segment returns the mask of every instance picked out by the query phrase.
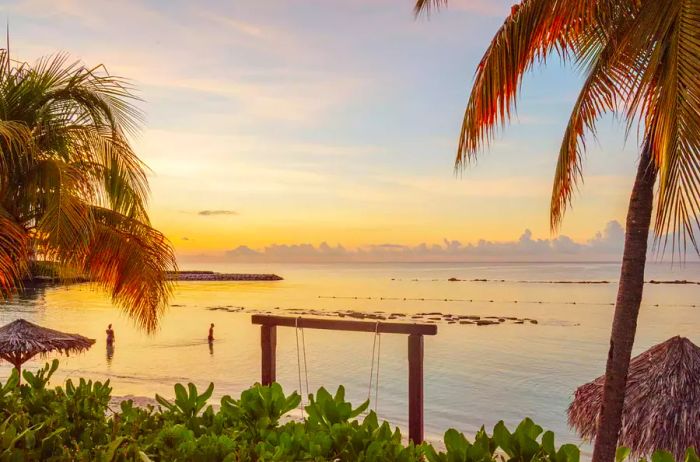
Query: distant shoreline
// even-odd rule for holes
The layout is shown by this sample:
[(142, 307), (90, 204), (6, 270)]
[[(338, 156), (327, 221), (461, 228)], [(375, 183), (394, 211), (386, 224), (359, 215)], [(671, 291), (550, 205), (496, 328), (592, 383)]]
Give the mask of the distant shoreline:
[(281, 276), (270, 273), (222, 273), (211, 271), (180, 271), (176, 272), (168, 272), (168, 279), (180, 281), (275, 281), (284, 280)]
[[(285, 279), (278, 275), (270, 273), (221, 273), (213, 271), (178, 271), (176, 272), (168, 272), (166, 276), (168, 280), (175, 281), (279, 281)], [(80, 277), (73, 277), (61, 278), (57, 276), (41, 275), (36, 275), (23, 281), (23, 287), (29, 287), (81, 283), (91, 282), (88, 278)]]

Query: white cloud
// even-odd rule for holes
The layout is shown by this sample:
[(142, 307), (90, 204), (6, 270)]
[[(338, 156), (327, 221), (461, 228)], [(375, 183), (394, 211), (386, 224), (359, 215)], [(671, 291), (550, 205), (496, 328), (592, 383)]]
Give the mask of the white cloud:
[(199, 215), (202, 216), (233, 216), (238, 215), (238, 211), (228, 210), (202, 210), (196, 213)]
[(332, 246), (324, 242), (317, 246), (308, 243), (296, 244), (273, 244), (257, 250), (243, 245), (224, 253), (223, 260), (240, 262), (322, 262), (427, 261), (584, 261), (619, 260), (624, 242), (624, 230), (618, 221), (610, 221), (603, 230), (584, 242), (577, 242), (564, 235), (549, 239), (535, 239), (530, 230), (525, 230), (516, 241), (491, 241), (483, 239), (476, 242), (464, 244), (456, 240), (445, 240), (440, 244), (422, 244), (411, 246), (388, 243), (366, 246), (355, 249), (348, 249), (341, 245)]

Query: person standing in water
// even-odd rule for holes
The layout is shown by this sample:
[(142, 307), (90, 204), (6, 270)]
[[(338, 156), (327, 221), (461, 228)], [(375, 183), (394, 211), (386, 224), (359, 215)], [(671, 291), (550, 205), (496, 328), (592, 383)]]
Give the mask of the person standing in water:
[(213, 342), (214, 338), (214, 323), (211, 323), (209, 330), (208, 337), (208, 341), (209, 343)]
[(109, 324), (107, 329), (106, 332), (106, 341), (108, 346), (112, 346), (114, 342), (115, 338), (114, 330), (112, 328), (112, 324)]

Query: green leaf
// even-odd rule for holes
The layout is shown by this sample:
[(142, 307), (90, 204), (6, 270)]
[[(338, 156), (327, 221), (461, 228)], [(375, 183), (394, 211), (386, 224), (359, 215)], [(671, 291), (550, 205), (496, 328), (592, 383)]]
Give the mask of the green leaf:
[(284, 408), (282, 410), (282, 414), (285, 414), (290, 411), (298, 407), (301, 402), (301, 396), (297, 392), (293, 392), (286, 400)]
[(195, 390), (195, 404), (194, 415), (197, 415), (206, 404), (208, 400), (211, 396), (213, 392), (214, 388), (214, 384), (210, 383), (208, 387), (201, 395), (197, 396)]
[(535, 424), (530, 418), (525, 418), (517, 427), (514, 433), (516, 435), (522, 435), (530, 439), (534, 440), (541, 434), (543, 430), (540, 426)]
[(158, 394), (156, 394), (155, 397), (156, 401), (167, 410), (172, 411), (175, 409), (175, 406), (170, 402), (169, 401)]
[(578, 446), (571, 444), (566, 444), (561, 446), (557, 454), (557, 458), (558, 462), (579, 462), (580, 458), (580, 450)]
[(513, 455), (513, 450), (511, 441), (512, 439), (512, 435), (507, 429), (503, 421), (499, 421), (495, 426), (493, 432), (493, 437), (496, 442), (497, 446), (501, 448), (505, 453), (512, 457)]
[(185, 404), (188, 400), (189, 397), (185, 388), (182, 384), (179, 383), (174, 385), (174, 389), (176, 398), (175, 402), (179, 404), (180, 405)]
[(684, 462), (700, 462), (700, 458), (697, 453), (695, 449), (691, 447), (687, 449), (685, 456)]
[(548, 431), (543, 434), (542, 439), (542, 447), (545, 452), (551, 457), (555, 456), (556, 452), (554, 444), (554, 432)]
[(2, 395), (6, 394), (10, 391), (16, 388), (19, 383), (19, 373), (16, 368), (12, 368), (11, 373), (2, 389)]
[(110, 443), (107, 449), (106, 458), (107, 462), (113, 462), (115, 459), (117, 451), (122, 444), (128, 441), (128, 437), (120, 436)]
[(445, 446), (449, 454), (453, 454), (458, 460), (463, 460), (466, 456), (466, 451), (470, 445), (463, 434), (454, 429), (450, 429), (445, 432), (444, 439)]
[(345, 389), (343, 385), (340, 385), (337, 390), (336, 393), (334, 400), (338, 403), (346, 402), (345, 401)]
[(653, 453), (651, 458), (651, 462), (676, 462), (675, 459), (671, 453), (667, 451), (663, 450), (658, 450)]
[(616, 451), (615, 458), (616, 462), (622, 462), (628, 458), (631, 452), (630, 448), (624, 447), (618, 447)]
[(370, 400), (367, 400), (364, 402), (349, 414), (349, 418), (355, 418), (366, 410), (367, 410), (370, 404)]

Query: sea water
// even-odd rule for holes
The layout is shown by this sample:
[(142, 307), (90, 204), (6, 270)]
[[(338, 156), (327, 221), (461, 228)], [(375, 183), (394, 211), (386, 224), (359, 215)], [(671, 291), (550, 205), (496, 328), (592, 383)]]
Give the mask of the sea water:
[[(83, 284), (34, 289), (0, 306), (0, 325), (21, 317), (43, 326), (84, 335), (98, 340), (89, 352), (61, 358), (61, 366), (52, 383), (59, 384), (64, 378), (82, 376), (111, 381), (114, 395), (173, 396), (173, 383), (190, 381), (203, 388), (213, 381), (216, 399), (228, 393), (235, 396), (260, 378), (260, 328), (251, 324), (251, 311), (293, 315), (290, 310), (349, 310), (407, 314), (434, 312), (468, 315), (531, 318), (538, 322), (484, 326), (438, 323), (438, 335), (425, 338), (425, 438), (437, 440), (451, 427), (472, 435), (483, 424), (489, 431), (500, 419), (513, 426), (526, 416), (556, 433), (558, 442), (581, 442), (566, 423), (566, 410), (577, 387), (603, 374), (620, 264), (604, 263), (418, 264), (235, 265), (219, 264), (186, 265), (185, 269), (207, 269), (232, 272), (274, 272), (285, 278), (281, 282), (180, 282), (155, 334), (148, 334), (137, 327), (102, 292)], [(277, 377), (288, 392), (299, 388), (300, 360), (306, 351), (308, 371), (301, 370), (303, 392), (307, 375), (310, 389), (346, 387), (349, 398), (359, 404), (368, 396), (374, 334), (307, 330), (299, 350), (294, 328), (278, 328)], [(678, 334), (700, 344), (700, 286), (693, 284), (646, 284), (634, 354)], [(381, 335), (378, 400), (372, 391), (372, 405), (384, 419), (405, 429), (407, 421), (407, 339), (404, 335)], [(700, 265), (649, 264), (646, 280), (700, 280)], [(106, 348), (105, 328), (112, 322), (117, 337), (113, 351)], [(207, 338), (210, 322), (215, 324), (215, 341), (210, 348)], [(4, 361), (0, 365), (0, 380), (5, 380), (11, 369)], [(38, 368), (45, 361), (37, 357), (25, 367)], [(566, 281), (607, 283), (561, 283)]]

